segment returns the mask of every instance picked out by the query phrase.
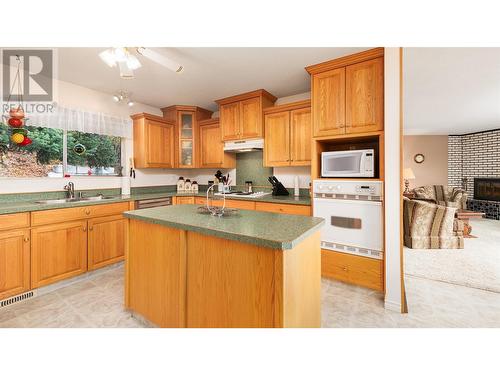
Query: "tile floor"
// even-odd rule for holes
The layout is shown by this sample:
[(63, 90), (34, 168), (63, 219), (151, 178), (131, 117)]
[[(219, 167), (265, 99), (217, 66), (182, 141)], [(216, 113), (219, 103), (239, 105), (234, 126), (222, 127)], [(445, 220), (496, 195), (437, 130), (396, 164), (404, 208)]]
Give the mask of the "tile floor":
[[(500, 327), (500, 294), (416, 277), (406, 277), (406, 283), (409, 314), (401, 314), (384, 309), (382, 295), (377, 292), (339, 282), (324, 279), (322, 283), (322, 326), (340, 328), (369, 327)], [(115, 327), (122, 328), (145, 327), (142, 323), (123, 310), (123, 267), (121, 266), (65, 287), (14, 305), (0, 309), (0, 327), (71, 327), (75, 328), (88, 327)]]

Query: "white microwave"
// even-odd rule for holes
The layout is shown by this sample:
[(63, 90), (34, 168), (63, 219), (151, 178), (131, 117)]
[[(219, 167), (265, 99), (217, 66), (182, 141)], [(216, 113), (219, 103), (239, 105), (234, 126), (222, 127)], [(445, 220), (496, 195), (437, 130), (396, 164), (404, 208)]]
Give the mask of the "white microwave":
[(374, 149), (366, 149), (364, 150), (334, 151), (321, 153), (321, 170), (322, 177), (374, 177)]

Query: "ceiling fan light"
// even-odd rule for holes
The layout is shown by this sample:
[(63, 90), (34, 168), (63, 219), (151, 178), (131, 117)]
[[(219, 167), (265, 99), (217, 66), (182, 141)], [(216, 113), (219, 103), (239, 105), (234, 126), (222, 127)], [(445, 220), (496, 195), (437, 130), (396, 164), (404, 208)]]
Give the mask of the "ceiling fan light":
[(130, 70), (134, 70), (139, 68), (142, 66), (140, 62), (134, 55), (130, 54), (129, 54), (127, 58), (126, 63), (128, 67)]
[(124, 79), (133, 79), (134, 77), (133, 70), (132, 70), (128, 67), (127, 63), (123, 61), (119, 61), (118, 64), (120, 72), (120, 77)]
[(114, 96), (113, 94), (113, 99), (115, 102), (119, 102), (121, 100), (119, 96), (115, 94)]
[(127, 60), (129, 54), (126, 48), (124, 47), (117, 47), (115, 48), (114, 49), (114, 57), (117, 62), (123, 62)]
[(116, 62), (114, 54), (111, 49), (108, 49), (104, 51), (100, 53), (99, 52), (99, 56), (103, 62), (104, 62), (110, 67), (114, 67), (116, 66)]
[(135, 106), (134, 105), (135, 103), (131, 100), (129, 100), (127, 104), (129, 107)]
[(174, 72), (179, 73), (183, 70), (183, 66), (172, 60), (149, 48), (140, 47), (136, 49), (138, 53), (165, 67), (173, 71)]

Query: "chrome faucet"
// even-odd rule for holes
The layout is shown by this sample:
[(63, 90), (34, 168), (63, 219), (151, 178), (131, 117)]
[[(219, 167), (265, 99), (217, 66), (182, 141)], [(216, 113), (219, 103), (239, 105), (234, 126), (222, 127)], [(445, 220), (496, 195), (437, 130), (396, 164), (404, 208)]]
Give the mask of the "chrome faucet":
[(74, 184), (73, 182), (69, 182), (65, 187), (64, 185), (64, 190), (66, 190), (69, 199), (74, 199), (75, 197)]

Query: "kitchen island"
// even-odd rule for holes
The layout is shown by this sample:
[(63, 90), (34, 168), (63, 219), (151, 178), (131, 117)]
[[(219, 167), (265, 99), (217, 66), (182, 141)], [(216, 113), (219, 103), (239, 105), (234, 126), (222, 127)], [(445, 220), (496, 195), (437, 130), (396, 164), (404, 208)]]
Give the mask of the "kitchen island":
[(217, 217), (198, 213), (197, 205), (180, 205), (124, 212), (129, 221), (126, 266), (125, 305), (132, 312), (159, 327), (319, 327), (321, 322), (320, 304), (321, 272), (321, 260), (319, 231), (325, 220), (318, 218), (243, 210), (225, 217)]

